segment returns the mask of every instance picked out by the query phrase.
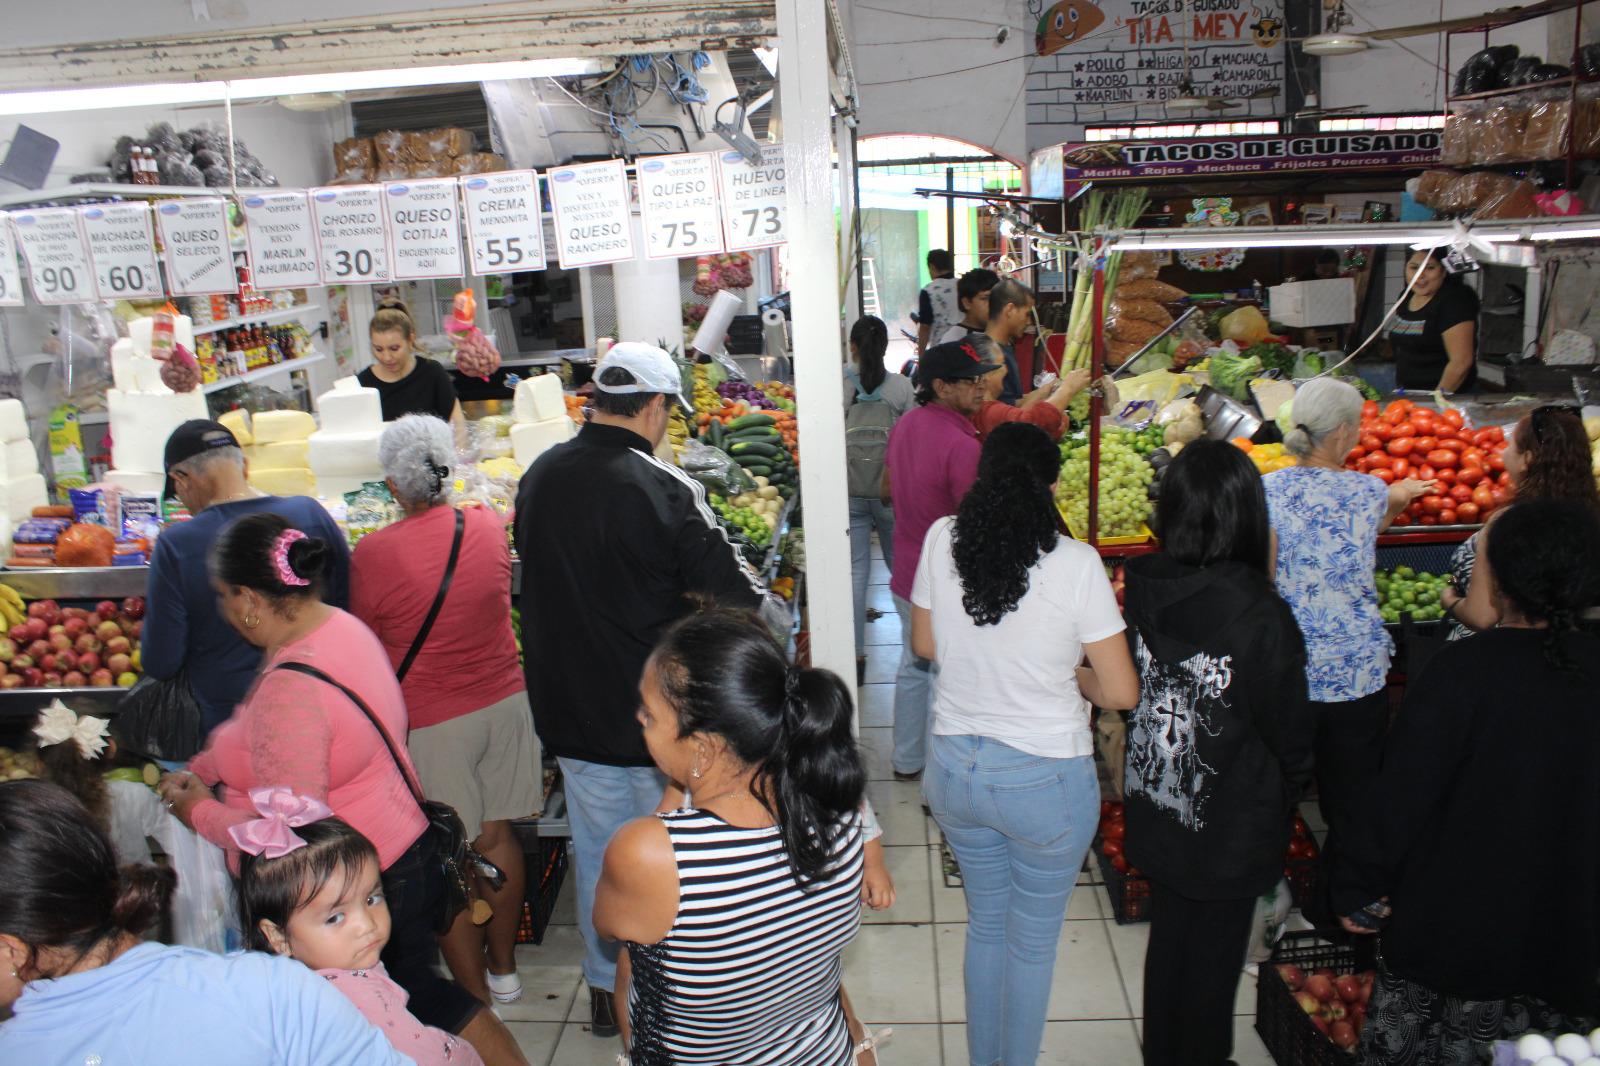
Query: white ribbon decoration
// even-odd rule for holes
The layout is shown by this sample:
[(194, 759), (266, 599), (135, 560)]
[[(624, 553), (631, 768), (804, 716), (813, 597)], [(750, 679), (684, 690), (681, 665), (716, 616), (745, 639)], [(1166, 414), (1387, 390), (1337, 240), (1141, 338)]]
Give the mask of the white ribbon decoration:
[(89, 759), (99, 756), (108, 745), (109, 720), (91, 716), (79, 716), (57, 698), (42, 711), (33, 731), (42, 747), (61, 743), (71, 740), (75, 742), (82, 758)]

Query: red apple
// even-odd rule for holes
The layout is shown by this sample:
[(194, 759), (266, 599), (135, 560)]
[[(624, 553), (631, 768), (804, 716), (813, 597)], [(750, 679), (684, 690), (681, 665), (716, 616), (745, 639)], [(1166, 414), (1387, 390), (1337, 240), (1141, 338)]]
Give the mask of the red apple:
[(57, 688), (64, 687), (64, 680), (62, 674), (55, 672), (41, 672), (41, 686), (48, 688)]
[(74, 646), (77, 651), (81, 653), (86, 652), (99, 652), (103, 646), (100, 640), (96, 636), (91, 633), (87, 633), (77, 639)]
[(66, 687), (84, 687), (87, 683), (87, 679), (84, 673), (80, 671), (74, 670), (66, 673), (61, 679)]
[(56, 654), (52, 652), (48, 652), (38, 659), (38, 663), (41, 669), (47, 672), (57, 671), (61, 669)]
[(143, 620), (138, 620), (133, 623), (128, 636), (135, 640), (139, 639), (142, 634)]
[(137, 620), (143, 618), (145, 611), (145, 600), (141, 597), (128, 597), (123, 600), (121, 607), (121, 612), (131, 619)]
[(1348, 1005), (1347, 1019), (1354, 1029), (1359, 1033), (1364, 1025), (1366, 1014), (1366, 1009), (1360, 1003), (1356, 1003)]
[(121, 674), (130, 670), (132, 666), (132, 659), (126, 652), (109, 655), (105, 660), (104, 665), (112, 674)]
[(52, 651), (52, 644), (42, 639), (31, 642), (26, 649), (26, 654), (36, 660), (38, 660)]
[(50, 600), (41, 599), (28, 604), (26, 612), (28, 618), (46, 618), (56, 605)]
[(26, 623), (19, 623), (12, 626), (8, 631), (8, 635), (10, 639), (20, 644), (26, 644), (33, 638), (29, 636), (29, 631)]
[(0, 677), (6, 676), (9, 672), (8, 668), (4, 662), (0, 662)]
[(40, 639), (48, 636), (49, 624), (43, 618), (31, 617), (24, 624), (29, 641)]
[(49, 641), (50, 647), (57, 651), (65, 651), (73, 649), (74, 644), (74, 638), (64, 633), (52, 635)]
[(121, 626), (114, 621), (108, 620), (100, 623), (94, 632), (102, 643), (109, 640), (123, 635)]
[(24, 654), (18, 654), (12, 661), (12, 668), (25, 670), (36, 667), (34, 661), (30, 656)]
[(1303, 986), (1305, 992), (1324, 1002), (1337, 998), (1332, 979), (1318, 971), (1308, 978)]
[(105, 600), (98, 603), (95, 608), (95, 612), (98, 617), (103, 620), (109, 620), (115, 617), (118, 611), (118, 606), (114, 601)]
[(69, 649), (56, 653), (56, 659), (58, 664), (58, 668), (64, 671), (77, 668), (78, 662), (78, 657), (76, 653)]
[(0, 688), (9, 689), (22, 687), (24, 684), (24, 680), (22, 676), (17, 674), (8, 674), (0, 677)]
[(96, 687), (113, 687), (115, 682), (111, 671), (102, 668), (93, 672), (90, 676), (89, 683)]
[(1317, 1030), (1325, 1035), (1329, 1033), (1331, 1023), (1324, 1017), (1320, 1015), (1312, 1015), (1311, 1020)]
[[(116, 681), (117, 686), (125, 688), (130, 688), (136, 684), (139, 680), (138, 675), (132, 672), (125, 672), (117, 676)], [(4, 678), (0, 678), (0, 683), (3, 683)]]
[(1298, 991), (1304, 986), (1305, 976), (1300, 967), (1290, 964), (1281, 964), (1277, 966), (1278, 974), (1291, 991)]
[(22, 671), (26, 687), (40, 687), (43, 679), (43, 672), (37, 668), (30, 665)]
[(110, 655), (131, 653), (133, 643), (125, 636), (117, 636), (105, 642), (104, 651)]
[(7, 662), (12, 661), (18, 652), (17, 643), (8, 637), (0, 637), (0, 661)]
[(1323, 1013), (1331, 1022), (1345, 1019), (1348, 1015), (1348, 1010), (1343, 1002), (1336, 998), (1324, 1004)]
[(81, 608), (73, 607), (67, 607), (62, 609), (62, 614), (63, 622), (76, 618), (80, 620), (84, 618), (90, 613)]
[(1303, 990), (1295, 994), (1295, 1000), (1305, 1013), (1313, 1017), (1317, 1016), (1321, 1009), (1321, 1002), (1308, 991)]
[(63, 623), (63, 627), (66, 634), (75, 639), (88, 631), (88, 624), (82, 617), (70, 617)]
[(1335, 988), (1341, 1000), (1347, 1003), (1357, 1000), (1360, 993), (1361, 982), (1354, 974), (1337, 977), (1335, 981)]
[(65, 625), (58, 623), (50, 626), (47, 634), (52, 637), (65, 632)]
[(1352, 1050), (1357, 1042), (1356, 1031), (1348, 1021), (1335, 1021), (1330, 1025), (1328, 1034), (1333, 1043), (1344, 1050)]
[(85, 652), (78, 656), (77, 666), (79, 670), (86, 672), (91, 672), (102, 667), (102, 660), (99, 654), (93, 651)]

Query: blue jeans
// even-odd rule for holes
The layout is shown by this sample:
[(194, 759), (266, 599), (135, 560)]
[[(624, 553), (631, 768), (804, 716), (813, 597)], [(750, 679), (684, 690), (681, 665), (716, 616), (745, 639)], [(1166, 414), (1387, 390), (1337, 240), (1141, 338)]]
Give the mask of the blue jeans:
[(964, 973), (969, 1054), (973, 1066), (1029, 1066), (1038, 1060), (1055, 960), (1067, 904), (1096, 827), (1100, 797), (1092, 756), (1061, 759), (1032, 755), (987, 737), (937, 735), (932, 738), (930, 767), (924, 777), (924, 792), (933, 814), (961, 867), (968, 910)]
[(891, 760), (893, 770), (900, 773), (917, 773), (923, 770), (926, 759), (934, 681), (937, 671), (932, 661), (918, 657), (912, 651), (911, 602), (895, 595), (894, 604), (902, 626), (902, 654), (896, 678), (893, 711), (893, 734), (894, 748)]
[(653, 767), (618, 767), (562, 757), (557, 759), (563, 775), (567, 811), (573, 846), (573, 864), (577, 882), (579, 927), (585, 946), (584, 977), (591, 989), (614, 991), (619, 943), (601, 940), (594, 928), (592, 915), (595, 893), (607, 847), (614, 834), (627, 822), (650, 815), (660, 805), (667, 779)]
[(892, 570), (894, 514), (890, 505), (874, 499), (851, 497), (849, 501), (849, 524), (852, 568), (855, 646), (858, 657), (865, 654), (866, 597), (869, 584), (871, 565), (870, 553), (871, 533), (876, 529), (886, 565)]

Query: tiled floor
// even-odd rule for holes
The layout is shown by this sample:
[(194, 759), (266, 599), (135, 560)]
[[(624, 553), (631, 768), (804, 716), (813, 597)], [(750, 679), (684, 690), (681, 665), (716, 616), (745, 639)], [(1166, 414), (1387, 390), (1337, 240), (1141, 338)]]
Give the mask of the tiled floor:
[[(864, 912), (861, 931), (845, 958), (845, 984), (859, 1014), (874, 1028), (891, 1027), (895, 1030), (880, 1059), (887, 1066), (955, 1066), (966, 1063), (962, 955), (966, 924), (962, 891), (945, 887), (939, 863), (936, 825), (921, 811), (919, 785), (894, 782), (888, 764), (894, 671), (900, 654), (900, 634), (881, 560), (875, 560), (871, 603), (887, 613), (867, 627), (868, 683), (861, 690), (862, 743), (867, 755), (871, 797), (884, 828), (887, 862), (897, 888), (897, 904), (886, 913)], [(1041, 1063), (1091, 1066), (1136, 1066), (1140, 1061), (1141, 982), (1148, 925), (1116, 925), (1105, 888), (1086, 872), (1072, 895), (1061, 933)], [(544, 944), (517, 951), (526, 995), (502, 1012), (534, 1066), (614, 1066), (618, 1042), (594, 1038), (587, 1029), (588, 994), (581, 990), (581, 951), (569, 876)], [(1245, 975), (1235, 1004), (1235, 1060), (1243, 1066), (1268, 1066), (1272, 1062), (1254, 1031), (1255, 979)]]

